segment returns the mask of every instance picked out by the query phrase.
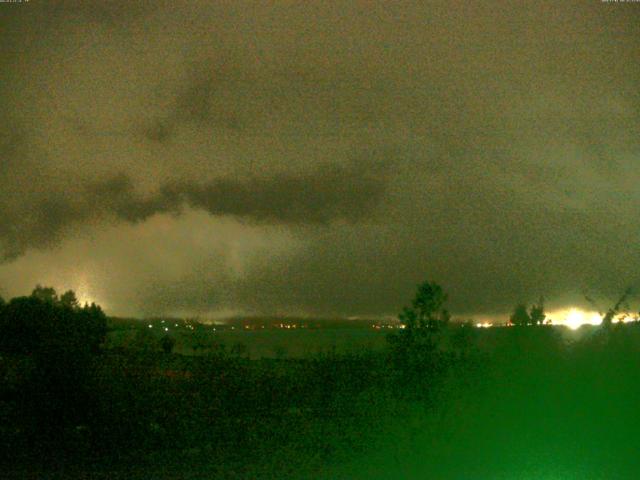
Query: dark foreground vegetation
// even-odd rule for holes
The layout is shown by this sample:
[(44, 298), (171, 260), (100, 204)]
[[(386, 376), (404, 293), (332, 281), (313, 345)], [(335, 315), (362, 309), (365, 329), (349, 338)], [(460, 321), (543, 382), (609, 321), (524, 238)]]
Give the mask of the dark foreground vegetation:
[(640, 420), (640, 325), (607, 324), (604, 328), (586, 328), (570, 341), (561, 328), (531, 322), (509, 328), (482, 329), (449, 324), (443, 291), (433, 284), (422, 284), (412, 305), (401, 313), (407, 328), (391, 336), (386, 351), (317, 354), (301, 359), (280, 358), (251, 360), (240, 350), (218, 348), (198, 357), (174, 354), (169, 340), (158, 341), (155, 348), (104, 348), (108, 320), (96, 305), (80, 307), (70, 291), (60, 297), (51, 289), (37, 288), (32, 295), (0, 304), (0, 457), (2, 478), (233, 478), (526, 479), (637, 479)]

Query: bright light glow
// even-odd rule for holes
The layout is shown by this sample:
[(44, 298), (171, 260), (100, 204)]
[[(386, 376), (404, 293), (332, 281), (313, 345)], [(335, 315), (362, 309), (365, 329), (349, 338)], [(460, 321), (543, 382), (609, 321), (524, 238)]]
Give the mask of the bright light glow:
[(578, 329), (581, 326), (586, 324), (593, 325), (599, 325), (602, 323), (602, 319), (599, 313), (591, 311), (586, 311), (576, 308), (570, 308), (572, 309), (558, 311), (549, 313), (548, 317), (553, 318), (553, 323), (555, 324), (564, 325), (574, 330)]
[(73, 278), (73, 282), (67, 287), (64, 290), (68, 288), (74, 291), (77, 299), (80, 306), (89, 305), (93, 303), (100, 305), (104, 310), (105, 304), (100, 299), (96, 298), (95, 293), (91, 287), (91, 283), (90, 278), (86, 272), (78, 272)]
[(494, 325), (490, 322), (481, 322), (483, 323), (478, 323), (477, 322), (476, 327), (481, 328), (488, 328), (493, 326)]
[(568, 327), (575, 330), (585, 323), (585, 316), (583, 312), (576, 310), (571, 310), (567, 316), (566, 315), (565, 323)]
[(623, 316), (618, 318), (617, 318), (616, 322), (627, 323), (638, 321), (636, 320), (638, 319), (631, 316)]

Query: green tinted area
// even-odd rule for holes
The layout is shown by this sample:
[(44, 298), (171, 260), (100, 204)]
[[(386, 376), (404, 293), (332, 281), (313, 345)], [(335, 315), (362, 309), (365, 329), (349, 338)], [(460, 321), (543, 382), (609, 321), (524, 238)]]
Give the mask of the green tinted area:
[[(291, 357), (285, 349), (268, 358), (253, 358), (240, 345), (209, 344), (198, 336), (198, 355), (184, 355), (184, 338), (177, 353), (165, 332), (154, 337), (145, 323), (128, 343), (81, 349), (75, 336), (57, 334), (59, 325), (73, 333), (91, 318), (81, 309), (33, 299), (18, 299), (2, 310), (2, 329), (14, 334), (2, 338), (2, 390), (0, 398), (0, 465), (6, 478), (144, 478), (387, 479), (636, 479), (639, 420), (636, 401), (640, 396), (640, 325), (634, 323), (585, 328), (570, 333), (566, 328), (537, 325), (482, 329), (452, 324), (395, 331), (383, 347), (309, 352)], [(348, 328), (334, 335), (350, 335)]]

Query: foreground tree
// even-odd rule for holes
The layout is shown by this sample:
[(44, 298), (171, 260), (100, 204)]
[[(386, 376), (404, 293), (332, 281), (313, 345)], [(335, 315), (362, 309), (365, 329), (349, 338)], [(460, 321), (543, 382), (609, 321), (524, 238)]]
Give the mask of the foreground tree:
[(107, 330), (107, 321), (106, 316), (100, 307), (93, 303), (80, 308), (73, 291), (67, 291), (60, 299), (53, 288), (37, 286), (31, 296), (14, 298), (0, 310), (0, 350), (30, 354), (49, 354), (53, 352), (65, 352), (78, 355), (82, 352), (96, 352), (105, 339)]
[(93, 421), (96, 408), (96, 401), (92, 384), (97, 353), (106, 336), (106, 316), (99, 306), (94, 304), (79, 308), (73, 300), (76, 294), (67, 292), (64, 303), (57, 295), (54, 289), (38, 286), (30, 296), (14, 298), (0, 311), (0, 353), (6, 353), (15, 358), (28, 360), (30, 368), (22, 373), (21, 382), (15, 386), (15, 396), (21, 400), (14, 404), (17, 431), (22, 431), (28, 440), (48, 446), (42, 448), (46, 451), (74, 438), (77, 426), (87, 426)]
[(391, 357), (399, 375), (398, 382), (405, 392), (414, 397), (425, 399), (431, 394), (434, 383), (446, 366), (446, 360), (437, 347), (440, 338), (439, 334), (449, 322), (450, 318), (449, 313), (444, 307), (448, 297), (437, 283), (426, 281), (418, 286), (414, 299), (409, 307), (405, 307), (398, 317), (404, 327), (399, 333), (390, 335), (388, 339), (391, 349)]
[(90, 305), (86, 304), (80, 308), (77, 304), (74, 306), (70, 305), (64, 307), (71, 308), (74, 313), (77, 320), (78, 332), (81, 338), (79, 339), (93, 352), (97, 352), (105, 340), (107, 332), (107, 318), (100, 306), (92, 302)]
[(512, 325), (517, 326), (524, 326), (528, 325), (532, 323), (531, 317), (528, 312), (525, 304), (517, 304), (514, 310), (510, 317), (510, 321)]
[(75, 293), (73, 290), (68, 290), (60, 296), (59, 301), (60, 304), (68, 308), (77, 309), (80, 305)]
[(31, 297), (35, 298), (44, 302), (53, 304), (57, 304), (59, 300), (56, 292), (54, 288), (50, 287), (44, 287), (38, 284), (31, 293)]
[(444, 327), (450, 322), (450, 313), (443, 307), (448, 298), (441, 286), (434, 282), (426, 281), (418, 286), (417, 291), (410, 307), (405, 307), (399, 316), (399, 320), (403, 323), (408, 331), (420, 330), (437, 331)]
[(546, 319), (546, 315), (544, 311), (544, 299), (541, 297), (538, 302), (538, 303), (531, 306), (529, 315), (532, 324), (537, 325), (542, 325)]

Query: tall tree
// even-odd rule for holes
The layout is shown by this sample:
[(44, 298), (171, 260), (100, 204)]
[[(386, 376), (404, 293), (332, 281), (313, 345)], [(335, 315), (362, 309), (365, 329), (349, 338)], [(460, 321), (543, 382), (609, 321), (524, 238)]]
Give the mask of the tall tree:
[(510, 321), (512, 325), (519, 326), (525, 326), (531, 324), (532, 322), (531, 318), (528, 312), (525, 304), (518, 304), (514, 309), (513, 313), (510, 317)]
[(44, 287), (39, 284), (33, 289), (31, 296), (40, 300), (50, 303), (58, 303), (58, 297), (56, 292), (54, 288), (50, 287)]
[(59, 300), (61, 305), (67, 307), (74, 309), (80, 308), (79, 302), (74, 291), (72, 290), (68, 290), (60, 296)]
[(417, 291), (410, 307), (405, 307), (399, 317), (400, 321), (405, 324), (407, 329), (412, 330), (418, 329), (435, 331), (449, 323), (450, 315), (444, 306), (448, 298), (441, 286), (434, 282), (426, 281), (418, 286)]
[(531, 306), (529, 315), (532, 324), (537, 325), (542, 325), (546, 319), (546, 315), (544, 311), (544, 300), (541, 296), (538, 303)]
[(410, 395), (415, 395), (419, 398), (424, 398), (430, 394), (433, 382), (446, 366), (438, 350), (438, 344), (441, 338), (438, 332), (447, 325), (450, 319), (449, 312), (444, 308), (447, 298), (441, 286), (434, 282), (426, 281), (419, 285), (410, 306), (404, 308), (398, 319), (406, 326), (398, 333), (387, 336), (391, 348), (392, 362), (398, 369), (399, 374), (398, 381)]

